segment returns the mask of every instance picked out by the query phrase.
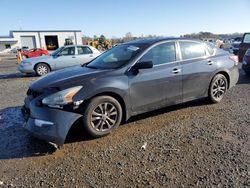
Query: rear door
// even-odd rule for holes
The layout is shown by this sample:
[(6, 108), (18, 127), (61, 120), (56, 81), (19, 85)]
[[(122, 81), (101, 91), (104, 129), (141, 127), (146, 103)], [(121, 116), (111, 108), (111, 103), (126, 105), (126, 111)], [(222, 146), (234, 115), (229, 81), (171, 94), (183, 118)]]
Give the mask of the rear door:
[(173, 42), (165, 42), (157, 45), (153, 47), (147, 52), (143, 56), (137, 63), (145, 61), (153, 61), (153, 68), (139, 70), (138, 73), (129, 77), (130, 91), (130, 97), (132, 106), (132, 110), (134, 113), (138, 113), (153, 110), (159, 108), (168, 104), (173, 104), (181, 102), (181, 71), (179, 63), (176, 60), (176, 44), (173, 40)]
[(203, 97), (207, 94), (207, 89), (209, 86), (211, 80), (210, 79), (212, 74), (217, 68), (216, 64), (210, 55), (206, 45), (203, 43), (196, 41), (185, 40), (177, 42), (179, 43), (180, 56), (181, 60), (183, 87), (182, 89), (183, 91), (183, 102)]
[(69, 47), (65, 47), (60, 53), (58, 57), (56, 57), (55, 62), (56, 69), (61, 69), (67, 67), (78, 65), (78, 63), (76, 59), (76, 48), (75, 46), (71, 46)]
[(78, 54), (76, 57), (76, 60), (79, 65), (81, 65), (87, 63), (93, 59), (94, 57), (95, 59), (95, 56), (90, 48), (86, 46), (77, 46), (77, 50)]

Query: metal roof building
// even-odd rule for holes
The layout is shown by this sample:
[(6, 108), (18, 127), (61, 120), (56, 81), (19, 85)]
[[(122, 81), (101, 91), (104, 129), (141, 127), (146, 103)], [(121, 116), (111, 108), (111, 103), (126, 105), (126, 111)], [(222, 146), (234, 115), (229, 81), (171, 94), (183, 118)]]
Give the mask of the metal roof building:
[(64, 46), (65, 42), (65, 40), (70, 40), (75, 44), (82, 44), (82, 34), (81, 30), (11, 30), (9, 36), (0, 36), (0, 52), (7, 52), (14, 48), (18, 48), (27, 47), (30, 49), (35, 48), (43, 48), (49, 50), (54, 50), (58, 48), (59, 47)]

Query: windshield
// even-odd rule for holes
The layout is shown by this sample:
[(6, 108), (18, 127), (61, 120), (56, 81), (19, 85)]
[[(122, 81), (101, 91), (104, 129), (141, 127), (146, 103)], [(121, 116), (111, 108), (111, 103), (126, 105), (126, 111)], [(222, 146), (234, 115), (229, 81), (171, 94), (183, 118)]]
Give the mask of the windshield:
[(86, 67), (100, 69), (115, 69), (121, 67), (125, 65), (140, 52), (142, 51), (142, 45), (126, 44), (122, 44), (124, 45), (119, 45), (106, 52), (95, 59), (86, 66)]
[(56, 50), (50, 55), (55, 56), (63, 49), (63, 48), (64, 47), (61, 47)]

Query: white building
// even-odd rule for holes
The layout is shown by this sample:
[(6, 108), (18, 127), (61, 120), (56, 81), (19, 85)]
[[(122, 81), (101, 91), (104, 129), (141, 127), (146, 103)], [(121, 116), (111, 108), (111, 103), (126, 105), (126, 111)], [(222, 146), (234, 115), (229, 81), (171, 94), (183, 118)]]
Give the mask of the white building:
[(66, 40), (70, 39), (73, 43), (74, 44), (82, 44), (82, 34), (81, 30), (43, 30), (39, 31), (25, 30), (21, 30), (19, 31), (10, 31), (10, 35), (8, 36), (0, 36), (0, 52), (5, 52), (10, 51), (10, 49), (18, 48), (27, 47), (30, 49), (35, 48), (43, 48), (49, 50), (54, 50), (58, 48), (59, 47), (64, 46)]

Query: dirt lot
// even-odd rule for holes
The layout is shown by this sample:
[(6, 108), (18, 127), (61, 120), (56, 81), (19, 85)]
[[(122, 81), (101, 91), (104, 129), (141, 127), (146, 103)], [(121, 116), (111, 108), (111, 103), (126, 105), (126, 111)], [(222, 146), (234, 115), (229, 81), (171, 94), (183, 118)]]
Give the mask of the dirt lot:
[(103, 138), (91, 140), (79, 131), (73, 130), (68, 137), (67, 142), (61, 150), (56, 150), (50, 145), (31, 136), (22, 128), (23, 120), (20, 113), (20, 107), (23, 103), (26, 91), (30, 82), (38, 77), (26, 76), (17, 73), (14, 61), (0, 61), (0, 187), (82, 187), (177, 187), (250, 187), (250, 79), (241, 71), (240, 79), (238, 85), (229, 91), (221, 104), (209, 105), (205, 100), (201, 100), (160, 110), (134, 117), (128, 123), (123, 125), (113, 134)]

